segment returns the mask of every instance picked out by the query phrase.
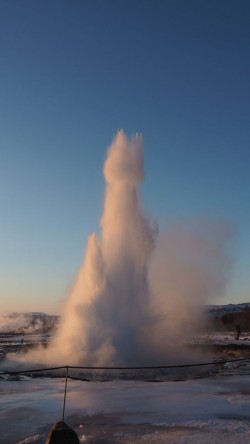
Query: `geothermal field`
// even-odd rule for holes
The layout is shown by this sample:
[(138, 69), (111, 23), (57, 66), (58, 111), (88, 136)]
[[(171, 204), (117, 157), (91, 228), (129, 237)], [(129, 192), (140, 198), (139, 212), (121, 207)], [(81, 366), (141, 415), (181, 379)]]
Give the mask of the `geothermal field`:
[(89, 237), (83, 263), (60, 316), (49, 316), (42, 313), (14, 314), (0, 318), (0, 444), (13, 444), (44, 443), (52, 424), (61, 420), (66, 379), (66, 366), (70, 366), (67, 380), (65, 420), (78, 434), (80, 442), (99, 443), (217, 443), (250, 442), (250, 347), (249, 304), (219, 307), (212, 306), (214, 299), (225, 291), (230, 265), (228, 250), (230, 231), (224, 223), (202, 220), (187, 223), (181, 222), (162, 228), (146, 214), (139, 196), (139, 187), (144, 178), (142, 137), (137, 135), (130, 139), (120, 130), (109, 149), (104, 167), (106, 185), (100, 235), (93, 233)]

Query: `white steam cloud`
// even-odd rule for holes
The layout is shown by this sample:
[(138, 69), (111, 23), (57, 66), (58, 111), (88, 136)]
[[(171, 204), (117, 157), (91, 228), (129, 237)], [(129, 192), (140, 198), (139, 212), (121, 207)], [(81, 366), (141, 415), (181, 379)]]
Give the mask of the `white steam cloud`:
[(191, 227), (183, 224), (170, 229), (164, 234), (158, 235), (156, 228), (150, 225), (142, 210), (138, 195), (138, 186), (143, 180), (143, 146), (141, 136), (136, 135), (130, 141), (123, 131), (119, 131), (109, 149), (104, 168), (106, 187), (103, 215), (101, 221), (101, 240), (94, 233), (89, 237), (84, 261), (64, 308), (61, 326), (47, 350), (32, 353), (28, 356), (32, 360), (64, 365), (159, 364), (163, 364), (173, 356), (178, 360), (178, 353), (197, 326), (201, 305), (222, 293), (225, 285), (228, 266), (226, 248), (229, 235), (227, 227), (222, 224), (197, 224)]

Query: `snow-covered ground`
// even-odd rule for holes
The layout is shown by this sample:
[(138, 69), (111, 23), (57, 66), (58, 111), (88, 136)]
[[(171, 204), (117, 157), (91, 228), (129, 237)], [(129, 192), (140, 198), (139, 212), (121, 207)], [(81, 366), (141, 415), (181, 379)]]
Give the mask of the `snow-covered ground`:
[(235, 337), (236, 336), (235, 332), (230, 332), (224, 331), (226, 332), (213, 332), (206, 334), (201, 335), (201, 334), (197, 337), (189, 338), (189, 343), (193, 343), (200, 344), (204, 343), (211, 344), (219, 345), (219, 344), (223, 345), (227, 345), (231, 344), (239, 346), (240, 345), (250, 345), (250, 332), (245, 332), (240, 335), (239, 340), (236, 340)]
[[(116, 380), (103, 382), (69, 380), (66, 404), (65, 420), (78, 434), (81, 443), (112, 444), (152, 443), (187, 444), (213, 444), (250, 443), (250, 360), (231, 362), (211, 369), (204, 367), (194, 371), (175, 370), (172, 379), (178, 379), (208, 374), (212, 377), (179, 381), (167, 381), (168, 377), (161, 372), (155, 379), (159, 382), (149, 382), (151, 376), (149, 371), (143, 380)], [(23, 377), (18, 381), (0, 379), (0, 444), (43, 444), (53, 423), (61, 419), (62, 413), (65, 380), (61, 379)], [(250, 343), (250, 332), (244, 331), (239, 341), (235, 341), (235, 331), (220, 333), (215, 332), (188, 339), (187, 343), (193, 345), (203, 351), (209, 350), (208, 361), (244, 358), (249, 357)], [(28, 326), (29, 334), (23, 334), (23, 327), (20, 321), (20, 330), (12, 335), (7, 330), (2, 333), (0, 340), (0, 363), (3, 371), (4, 358), (8, 352), (15, 353), (35, 344), (46, 342), (48, 338), (44, 333), (36, 334)]]
[[(90, 382), (68, 380), (65, 421), (77, 432), (81, 442), (100, 443), (160, 443), (193, 444), (208, 443), (215, 444), (246, 443), (250, 443), (250, 375), (239, 376), (219, 376), (211, 378), (174, 382), (160, 382), (128, 381)], [(43, 443), (52, 424), (61, 419), (63, 403), (64, 379), (29, 379), (18, 381), (0, 381), (0, 444), (14, 444)]]

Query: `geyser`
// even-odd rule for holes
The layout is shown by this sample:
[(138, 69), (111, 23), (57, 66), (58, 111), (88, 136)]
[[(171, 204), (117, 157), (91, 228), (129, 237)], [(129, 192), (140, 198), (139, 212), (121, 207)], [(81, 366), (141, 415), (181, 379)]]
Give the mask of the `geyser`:
[(138, 186), (143, 180), (143, 149), (141, 136), (135, 135), (130, 141), (123, 131), (119, 131), (109, 149), (104, 166), (106, 186), (103, 216), (101, 220), (101, 240), (95, 233), (89, 236), (84, 261), (64, 308), (60, 327), (47, 350), (31, 353), (27, 358), (38, 362), (68, 365), (108, 365), (165, 364), (170, 362), (170, 358), (176, 362), (184, 345), (197, 326), (201, 305), (222, 290), (225, 284), (225, 272), (227, 268), (225, 249), (228, 232), (222, 224), (197, 224), (191, 228), (184, 224), (169, 230), (164, 234), (158, 234), (156, 227), (151, 225), (143, 213), (138, 195)]
[(143, 162), (142, 139), (139, 135), (134, 136), (130, 142), (121, 130), (116, 136), (114, 141), (108, 152), (104, 168), (106, 183), (104, 210), (101, 222), (102, 236), (100, 242), (94, 233), (89, 238), (84, 262), (65, 308), (62, 325), (54, 344), (57, 350), (61, 347), (65, 362), (85, 362), (93, 364), (122, 363), (131, 363), (138, 359), (142, 345), (143, 331), (150, 321), (150, 295), (148, 279), (148, 267), (149, 259), (153, 249), (155, 234), (143, 214), (138, 197), (138, 185), (143, 179)]

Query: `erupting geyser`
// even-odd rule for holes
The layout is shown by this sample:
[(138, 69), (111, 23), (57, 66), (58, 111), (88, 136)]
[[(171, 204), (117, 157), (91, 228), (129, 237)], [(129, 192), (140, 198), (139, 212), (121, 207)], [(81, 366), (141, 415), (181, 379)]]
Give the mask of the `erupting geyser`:
[(60, 332), (56, 340), (57, 348), (61, 347), (64, 358), (67, 362), (87, 362), (93, 364), (99, 364), (117, 362), (134, 362), (141, 353), (143, 329), (150, 319), (149, 302), (148, 263), (154, 244), (154, 232), (142, 213), (138, 197), (138, 185), (143, 179), (143, 165), (142, 138), (137, 134), (130, 142), (121, 130), (117, 135), (109, 151), (104, 167), (104, 174), (106, 181), (106, 188), (103, 217), (101, 221), (102, 235), (101, 242), (94, 233), (89, 238), (84, 262), (65, 308), (64, 318)]
[(30, 360), (64, 365), (161, 364), (168, 362), (171, 355), (176, 363), (179, 351), (197, 326), (198, 315), (202, 304), (223, 290), (227, 265), (225, 254), (225, 245), (228, 232), (222, 224), (196, 224), (195, 229), (182, 225), (169, 230), (164, 235), (159, 235), (156, 228), (150, 225), (142, 210), (138, 196), (138, 186), (143, 180), (143, 157), (142, 138), (138, 134), (129, 140), (123, 131), (119, 131), (109, 149), (104, 168), (106, 187), (103, 215), (101, 221), (101, 240), (94, 233), (89, 238), (84, 261), (65, 306), (61, 325), (56, 336), (47, 350), (29, 355)]

